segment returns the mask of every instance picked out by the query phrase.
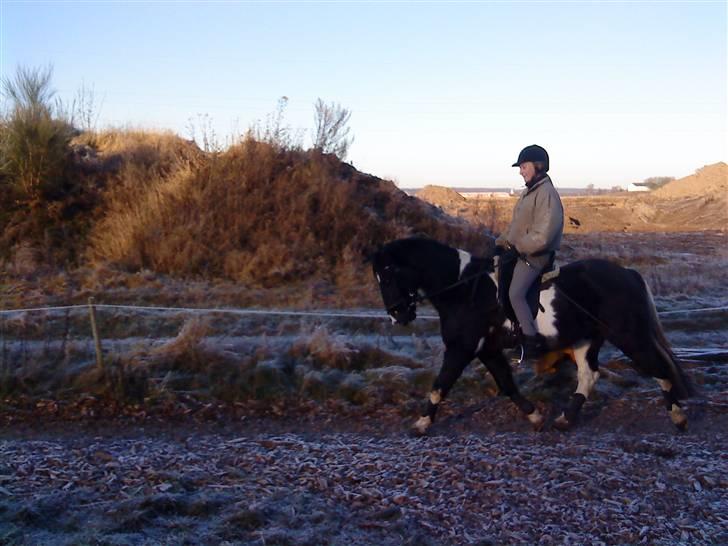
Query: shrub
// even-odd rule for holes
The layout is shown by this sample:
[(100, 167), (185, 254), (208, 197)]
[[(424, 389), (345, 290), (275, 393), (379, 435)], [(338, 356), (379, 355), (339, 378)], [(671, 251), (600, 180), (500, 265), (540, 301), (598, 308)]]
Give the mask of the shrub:
[(19, 68), (14, 78), (2, 80), (2, 92), (10, 104), (0, 119), (0, 257), (12, 263), (17, 261), (18, 250), (29, 249), (37, 258), (37, 262), (48, 266), (76, 260), (78, 244), (83, 240), (91, 220), (86, 212), (95, 207), (100, 176), (84, 162), (86, 158), (70, 145), (76, 132), (65, 109), (59, 101), (53, 102), (54, 92), (51, 86), (51, 69), (33, 69)]
[(2, 183), (15, 200), (32, 203), (47, 199), (56, 199), (63, 191), (68, 160), (68, 146), (74, 134), (73, 127), (59, 115), (59, 107), (51, 102), (54, 92), (50, 85), (52, 69), (31, 69), (19, 68), (14, 79), (6, 79), (2, 81), (3, 96), (11, 102), (10, 108), (0, 122), (0, 168), (2, 172)]
[(319, 98), (315, 104), (315, 124), (314, 149), (321, 151), (323, 153), (332, 153), (341, 159), (345, 159), (352, 140), (349, 136), (349, 130), (348, 123), (352, 113), (347, 109), (342, 107), (336, 103), (326, 104)]

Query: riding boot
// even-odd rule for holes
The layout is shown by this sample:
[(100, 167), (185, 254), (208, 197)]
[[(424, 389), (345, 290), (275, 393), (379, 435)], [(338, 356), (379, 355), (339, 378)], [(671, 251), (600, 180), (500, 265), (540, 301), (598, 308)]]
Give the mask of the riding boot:
[(524, 336), (523, 341), (524, 359), (536, 359), (542, 356), (547, 352), (547, 348), (543, 336), (537, 335), (535, 336)]
[(503, 328), (503, 346), (508, 349), (511, 349), (519, 347), (522, 336), (520, 329), (515, 323), (511, 328)]

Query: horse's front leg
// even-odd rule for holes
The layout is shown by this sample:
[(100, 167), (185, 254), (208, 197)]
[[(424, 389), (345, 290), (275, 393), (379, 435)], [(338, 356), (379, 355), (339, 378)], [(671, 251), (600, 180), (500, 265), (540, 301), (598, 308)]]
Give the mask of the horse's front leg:
[(511, 368), (507, 358), (504, 356), (502, 351), (499, 350), (490, 354), (478, 354), (480, 359), (486, 367), (493, 377), (501, 393), (509, 397), (511, 400), (528, 419), (537, 430), (542, 427), (544, 420), (543, 416), (534, 405), (529, 400), (522, 396), (514, 380)]
[(598, 359), (598, 354), (604, 339), (595, 339), (580, 344), (573, 347), (573, 354), (577, 367), (577, 388), (571, 398), (568, 406), (554, 422), (554, 427), (565, 430), (571, 427), (575, 421), (582, 407), (600, 376), (598, 369), (599, 364)]
[(438, 375), (434, 382), (422, 415), (413, 426), (413, 431), (421, 435), (426, 433), (434, 421), (439, 405), (445, 398), (454, 384), (461, 375), (463, 371), (472, 359), (472, 355), (468, 352), (457, 346), (451, 346), (446, 348), (442, 366)]

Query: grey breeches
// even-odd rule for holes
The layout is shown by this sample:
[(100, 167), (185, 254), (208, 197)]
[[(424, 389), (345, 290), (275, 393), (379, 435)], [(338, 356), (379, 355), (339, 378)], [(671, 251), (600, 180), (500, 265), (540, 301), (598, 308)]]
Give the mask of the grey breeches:
[(513, 276), (509, 290), (509, 298), (514, 312), (520, 324), (523, 334), (527, 336), (535, 336), (537, 333), (536, 325), (526, 300), (526, 295), (528, 290), (544, 268), (549, 263), (549, 256), (540, 256), (538, 257), (527, 257), (533, 268), (519, 258), (515, 267)]

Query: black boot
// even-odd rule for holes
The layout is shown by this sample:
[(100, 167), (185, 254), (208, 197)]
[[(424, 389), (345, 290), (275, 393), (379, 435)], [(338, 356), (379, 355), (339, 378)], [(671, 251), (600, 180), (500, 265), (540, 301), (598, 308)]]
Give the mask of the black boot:
[(522, 335), (518, 326), (514, 324), (511, 328), (505, 329), (504, 327), (503, 334), (503, 347), (507, 349), (511, 349), (518, 348), (521, 343)]
[(529, 336), (523, 335), (523, 346), (524, 354), (523, 359), (536, 359), (542, 356), (548, 351), (545, 343), (543, 337), (538, 335), (534, 336)]

